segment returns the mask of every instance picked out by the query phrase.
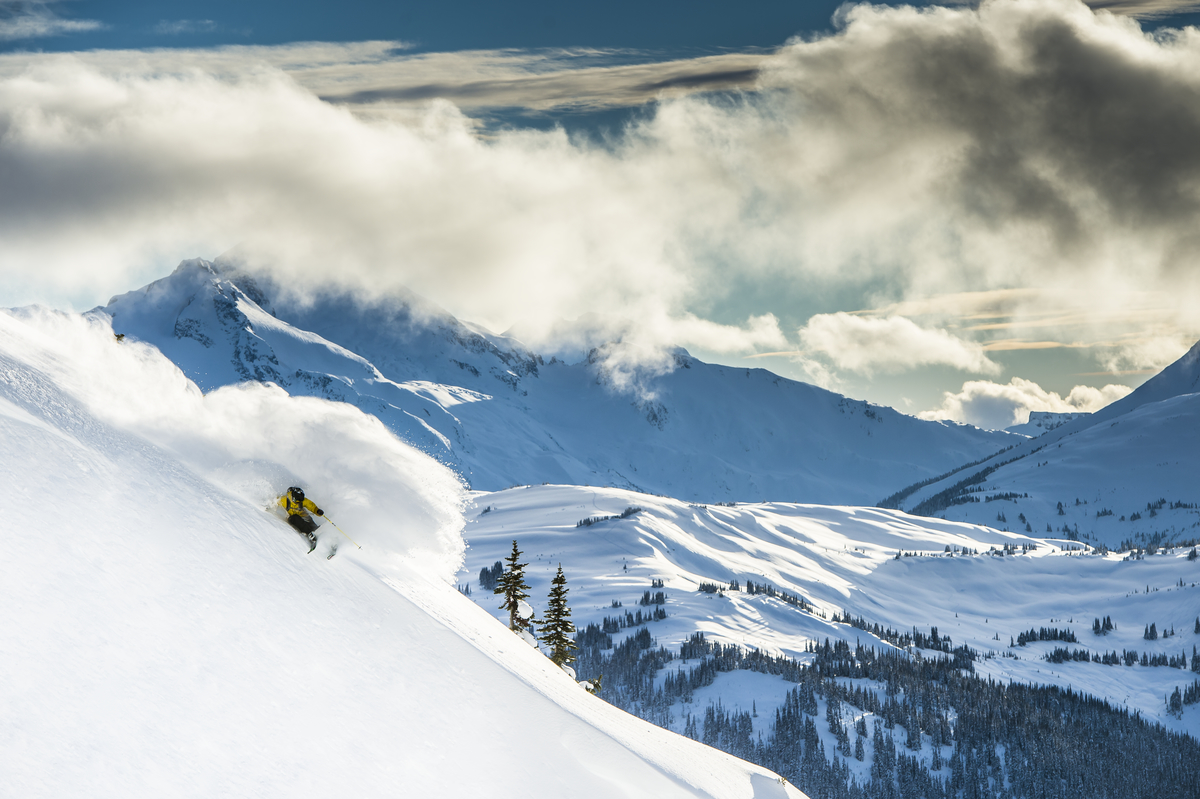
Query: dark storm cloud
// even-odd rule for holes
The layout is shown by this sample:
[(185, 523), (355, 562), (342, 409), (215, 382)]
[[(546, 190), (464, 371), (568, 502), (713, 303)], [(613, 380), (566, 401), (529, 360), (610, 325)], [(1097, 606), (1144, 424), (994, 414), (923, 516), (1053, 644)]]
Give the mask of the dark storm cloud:
[(843, 35), (787, 48), (766, 72), (766, 83), (791, 92), (797, 113), (822, 130), (840, 130), (849, 138), (840, 156), (884, 162), (914, 151), (941, 150), (944, 159), (931, 175), (911, 175), (941, 197), (942, 209), (996, 230), (1024, 224), (1051, 236), (1060, 254), (1088, 251), (1097, 240), (1112, 241), (1114, 230), (1160, 235), (1171, 243), (1170, 259), (1194, 259), (1197, 253), (1194, 229), (1200, 202), (1200, 61), (1195, 31), (1150, 38), (1125, 20), (1098, 19), (1074, 3), (1017, 1), (986, 3), (977, 11), (860, 8), (850, 12)]
[(680, 75), (665, 79), (644, 84), (638, 87), (642, 91), (655, 92), (671, 88), (717, 88), (750, 87), (758, 77), (758, 71), (753, 69), (721, 70), (711, 72)]

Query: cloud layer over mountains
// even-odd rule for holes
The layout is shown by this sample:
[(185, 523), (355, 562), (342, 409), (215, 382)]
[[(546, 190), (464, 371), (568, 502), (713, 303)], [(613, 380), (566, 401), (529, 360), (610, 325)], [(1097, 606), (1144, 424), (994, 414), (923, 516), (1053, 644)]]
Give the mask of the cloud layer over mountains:
[[(434, 100), (402, 119), (362, 116), (322, 100), (282, 69), (241, 51), (214, 51), (212, 63), (180, 54), (173, 70), (159, 53), (0, 56), (0, 271), (24, 297), (70, 293), (82, 302), (144, 280), (182, 257), (228, 250), (274, 266), (303, 287), (335, 280), (376, 292), (407, 284), (462, 316), (501, 330), (518, 321), (534, 340), (558, 320), (596, 311), (619, 317), (644, 352), (669, 343), (728, 352), (796, 349), (825, 369), (855, 369), (864, 351), (933, 344), (892, 363), (934, 363), (985, 376), (997, 370), (980, 346), (999, 339), (1018, 349), (1031, 341), (1104, 347), (1104, 357), (1137, 368), (1160, 366), (1200, 330), (1197, 317), (1200, 190), (1200, 34), (1195, 29), (1147, 36), (1135, 23), (1067, 0), (993, 0), (974, 8), (850, 7), (834, 36), (791, 43), (760, 63), (756, 91), (664, 98), (650, 113), (601, 145), (554, 131), (513, 129), (480, 138), (471, 119), (447, 101)], [(802, 332), (778, 322), (788, 308), (759, 308), (752, 319), (726, 310), (746, 285), (785, 287), (780, 295), (853, 296), (867, 309), (939, 295), (1037, 289), (1009, 303), (1002, 318), (975, 325), (965, 304), (916, 321), (884, 314), (848, 338), (817, 335), (837, 318), (812, 320)]]

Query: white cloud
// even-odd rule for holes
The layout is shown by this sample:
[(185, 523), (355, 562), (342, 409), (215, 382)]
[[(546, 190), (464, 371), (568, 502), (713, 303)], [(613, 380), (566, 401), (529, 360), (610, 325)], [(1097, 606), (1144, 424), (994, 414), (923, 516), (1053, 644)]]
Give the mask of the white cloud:
[(918, 414), (919, 418), (950, 420), (971, 424), (986, 429), (1002, 429), (1027, 422), (1031, 411), (1069, 412), (1094, 412), (1127, 395), (1132, 389), (1126, 386), (1112, 384), (1099, 388), (1080, 385), (1074, 387), (1065, 398), (1055, 392), (1046, 390), (1033, 381), (1013, 377), (1007, 385), (988, 381), (967, 381), (958, 393), (946, 392), (941, 407)]
[(877, 372), (901, 372), (924, 366), (943, 365), (966, 371), (993, 374), (1000, 372), (1000, 366), (989, 359), (980, 344), (958, 338), (945, 330), (922, 328), (909, 319), (898, 316), (872, 318), (840, 313), (814, 315), (798, 333), (806, 355), (818, 354), (828, 359), (838, 368), (865, 374)]
[(1192, 341), (1176, 334), (1139, 337), (1131, 340), (1114, 343), (1101, 355), (1101, 361), (1106, 369), (1114, 373), (1134, 371), (1156, 372), (1178, 359), (1189, 347)]
[(217, 24), (212, 20), (180, 19), (182, 20), (162, 20), (155, 25), (153, 29), (155, 33), (166, 35), (177, 35), (214, 32), (217, 28)]
[(0, 41), (44, 38), (99, 29), (104, 26), (99, 22), (94, 20), (73, 20), (60, 17), (53, 11), (54, 0), (0, 0)]
[[(462, 317), (501, 331), (516, 323), (547, 331), (556, 319), (600, 311), (633, 321), (624, 341), (661, 354), (668, 345), (691, 343), (713, 352), (784, 346), (769, 317), (728, 326), (724, 302), (746, 287), (780, 286), (779, 295), (854, 296), (859, 308), (965, 291), (1003, 298), (1004, 312), (1020, 318), (1033, 295), (1071, 298), (1070, 338), (1047, 326), (1036, 337), (1086, 344), (1144, 331), (1146, 316), (1112, 324), (1137, 290), (1165, 298), (1154, 314), (1160, 335), (1200, 329), (1200, 235), (1200, 31), (1145, 37), (1135, 24), (1066, 0), (994, 0), (973, 8), (854, 7), (840, 32), (756, 59), (761, 91), (716, 98), (694, 95), (668, 100), (603, 144), (573, 139), (562, 131), (506, 130), (483, 141), (473, 120), (447, 101), (420, 101), (401, 118), (363, 117), (318, 99), (314, 92), (345, 98), (396, 85), (395, 42), (265, 49), (0, 56), (0, 280), (9, 285), (36, 280), (48, 291), (112, 293), (162, 272), (184, 257), (214, 255), (234, 246), (308, 287), (332, 280), (376, 292), (407, 284)], [(925, 363), (995, 374), (995, 365), (974, 343), (925, 319), (839, 321), (835, 315), (806, 325), (806, 344), (839, 369), (883, 370)], [(624, 102), (609, 71), (570, 76), (554, 58), (463, 55), (492, 98), (514, 74), (561, 82), (537, 89), (550, 105), (594, 79), (605, 102)], [(434, 87), (454, 70), (449, 57), (422, 65), (419, 87)], [(680, 75), (719, 75), (732, 63), (680, 66)], [(657, 91), (651, 68), (637, 82), (642, 100)], [(861, 338), (846, 342), (828, 338), (835, 321)], [(785, 312), (756, 301), (753, 312)]]
[[(262, 68), (233, 81), (199, 73), (112, 76), (68, 57), (40, 59), (20, 77), (0, 81), (0, 167), (8, 177), (0, 202), (1, 269), (70, 287), (127, 288), (130, 268), (170, 253), (211, 256), (236, 242), (241, 258), (270, 266), (308, 288), (335, 282), (379, 292), (407, 284), (464, 317), (501, 330), (519, 320), (535, 331), (568, 314), (612, 309), (634, 322), (624, 341), (632, 353), (683, 344), (725, 353), (787, 344), (774, 316), (754, 315), (743, 325), (719, 324), (688, 313), (683, 305), (700, 287), (676, 252), (679, 232), (708, 193), (691, 201), (662, 180), (653, 158), (618, 154), (573, 143), (561, 132), (518, 131), (483, 141), (472, 135), (472, 122), (447, 102), (431, 104), (412, 125), (367, 121), (321, 101), (276, 70)], [(194, 242), (202, 249), (178, 250)]]

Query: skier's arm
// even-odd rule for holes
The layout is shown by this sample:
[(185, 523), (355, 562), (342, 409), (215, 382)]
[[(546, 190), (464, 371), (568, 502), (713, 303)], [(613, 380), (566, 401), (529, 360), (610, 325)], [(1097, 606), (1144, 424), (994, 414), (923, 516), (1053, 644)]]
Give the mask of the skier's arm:
[(305, 498), (303, 502), (304, 506), (309, 510), (318, 516), (323, 516), (323, 512), (317, 505), (307, 498)]

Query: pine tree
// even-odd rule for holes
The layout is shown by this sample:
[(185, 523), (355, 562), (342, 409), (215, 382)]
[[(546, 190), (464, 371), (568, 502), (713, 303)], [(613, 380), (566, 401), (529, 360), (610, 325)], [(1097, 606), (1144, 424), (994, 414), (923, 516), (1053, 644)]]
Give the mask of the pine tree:
[(562, 666), (573, 661), (576, 644), (572, 637), (576, 630), (570, 619), (571, 613), (566, 600), (567, 593), (566, 580), (560, 563), (557, 572), (551, 583), (544, 623), (539, 626), (540, 640), (551, 649), (550, 658), (556, 665)]
[(512, 552), (505, 560), (507, 567), (497, 580), (497, 585), (493, 592), (504, 596), (504, 601), (500, 608), (508, 611), (510, 616), (510, 629), (517, 632), (525, 628), (532, 622), (532, 618), (524, 620), (519, 614), (519, 603), (528, 598), (529, 585), (524, 582), (524, 569), (529, 564), (520, 562), (521, 553), (515, 540), (512, 543)]

